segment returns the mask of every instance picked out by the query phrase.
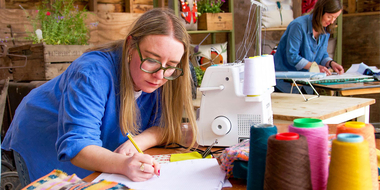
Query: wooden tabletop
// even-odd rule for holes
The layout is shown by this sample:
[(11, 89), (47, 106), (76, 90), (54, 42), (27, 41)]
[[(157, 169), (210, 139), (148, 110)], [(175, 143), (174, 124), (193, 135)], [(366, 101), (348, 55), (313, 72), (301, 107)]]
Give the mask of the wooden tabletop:
[[(371, 105), (375, 103), (375, 99), (361, 98), (344, 97), (328, 96), (321, 96), (318, 98), (313, 99), (306, 102), (304, 100), (300, 94), (276, 93), (272, 93), (271, 99), (272, 103), (273, 119), (292, 121), (295, 119), (308, 117), (311, 118), (315, 118), (323, 120), (342, 114), (348, 112)], [(306, 98), (312, 97), (316, 95), (305, 95)]]
[(337, 96), (338, 95), (345, 96), (354, 95), (371, 94), (376, 93), (380, 93), (380, 81), (374, 81), (372, 82), (367, 82), (347, 83), (325, 84), (313, 84), (313, 86), (317, 88), (331, 91), (338, 92)]
[[(164, 154), (181, 153), (185, 152), (185, 150), (183, 149), (172, 149), (156, 148), (152, 148), (145, 151), (144, 152), (144, 153), (152, 155)], [(222, 189), (224, 190), (246, 190), (246, 186), (247, 182), (245, 179), (229, 178), (230, 183), (231, 181), (232, 187), (226, 187)], [(275, 124), (278, 130), (278, 133), (287, 132), (288, 130), (288, 124)], [(100, 175), (100, 172), (94, 172), (94, 173), (90, 175), (83, 179), (84, 181), (89, 182), (93, 181), (96, 177)], [(329, 134), (335, 134), (336, 130), (336, 124), (327, 125), (329, 126)], [(376, 138), (376, 147), (379, 148), (380, 146), (380, 140)]]

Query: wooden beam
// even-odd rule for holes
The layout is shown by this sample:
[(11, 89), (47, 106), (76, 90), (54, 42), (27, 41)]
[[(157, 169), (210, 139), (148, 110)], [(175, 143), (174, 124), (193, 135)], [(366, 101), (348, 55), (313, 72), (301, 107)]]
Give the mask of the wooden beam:
[(133, 2), (132, 1), (134, 0), (125, 0), (125, 12), (130, 13), (132, 13), (133, 6)]
[(4, 9), (6, 8), (5, 4), (6, 6), (5, 1), (6, 0), (0, 0), (0, 9)]
[(89, 0), (88, 3), (89, 7), (89, 11), (91, 11), (95, 13), (97, 13), (97, 0)]
[(347, 14), (343, 14), (343, 17), (355, 17), (366, 16), (375, 15), (379, 15), (380, 17), (380, 12), (364, 12), (362, 13), (357, 13)]
[(348, 13), (355, 13), (356, 11), (356, 0), (348, 0)]
[(156, 6), (161, 7), (165, 7), (165, 0), (156, 0), (158, 1), (158, 5)]
[(293, 0), (293, 15), (294, 19), (302, 15), (302, 1), (300, 0)]

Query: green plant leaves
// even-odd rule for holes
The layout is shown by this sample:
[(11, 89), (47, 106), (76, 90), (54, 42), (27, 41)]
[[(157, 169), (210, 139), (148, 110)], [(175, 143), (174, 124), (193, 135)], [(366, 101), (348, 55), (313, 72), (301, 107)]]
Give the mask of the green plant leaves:
[(37, 36), (34, 31), (41, 28), (43, 37), (42, 41), (48, 45), (84, 45), (88, 44), (89, 35), (89, 31), (84, 21), (86, 18), (86, 10), (82, 11), (78, 10), (78, 7), (73, 4), (75, 0), (55, 0), (51, 5), (49, 0), (44, 0), (38, 8), (38, 13), (36, 17), (32, 18), (28, 15), (27, 16), (31, 22), (33, 27), (34, 32), (30, 32), (27, 39), (33, 41), (33, 43), (39, 43)]

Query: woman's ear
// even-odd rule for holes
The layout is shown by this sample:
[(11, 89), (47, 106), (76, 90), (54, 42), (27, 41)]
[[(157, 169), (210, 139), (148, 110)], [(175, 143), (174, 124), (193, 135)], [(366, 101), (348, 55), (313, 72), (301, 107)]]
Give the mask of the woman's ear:
[(128, 58), (128, 62), (132, 61), (131, 60), (131, 53), (130, 50), (131, 52), (130, 45), (132, 42), (131, 43), (132, 37), (130, 34), (126, 39), (126, 48), (129, 47), (129, 49), (127, 53)]
[(129, 46), (131, 42), (130, 40), (132, 39), (132, 36), (130, 35), (126, 38), (127, 42), (128, 47)]

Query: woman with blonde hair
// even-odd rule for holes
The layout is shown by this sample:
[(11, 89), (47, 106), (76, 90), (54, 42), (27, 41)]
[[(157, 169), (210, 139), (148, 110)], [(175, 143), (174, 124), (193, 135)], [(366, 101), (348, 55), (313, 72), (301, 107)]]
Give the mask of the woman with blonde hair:
[(127, 36), (124, 40), (114, 42), (93, 48), (74, 61), (64, 73), (30, 92), (20, 104), (2, 145), (3, 149), (14, 151), (17, 169), (23, 186), (45, 175), (55, 169), (60, 169), (69, 174), (75, 173), (80, 177), (85, 177), (95, 171), (122, 174), (134, 181), (144, 181), (155, 175), (160, 175), (160, 166), (150, 155), (138, 153), (136, 149), (125, 134), (129, 133), (135, 135), (134, 139), (142, 150), (158, 145), (167, 145), (173, 142), (178, 143), (182, 140), (181, 125), (182, 115), (184, 110), (194, 133), (190, 147), (194, 145), (197, 132), (192, 104), (191, 83), (191, 75), (189, 67), (189, 37), (185, 28), (171, 10), (165, 9), (154, 9), (145, 13), (136, 20)]

